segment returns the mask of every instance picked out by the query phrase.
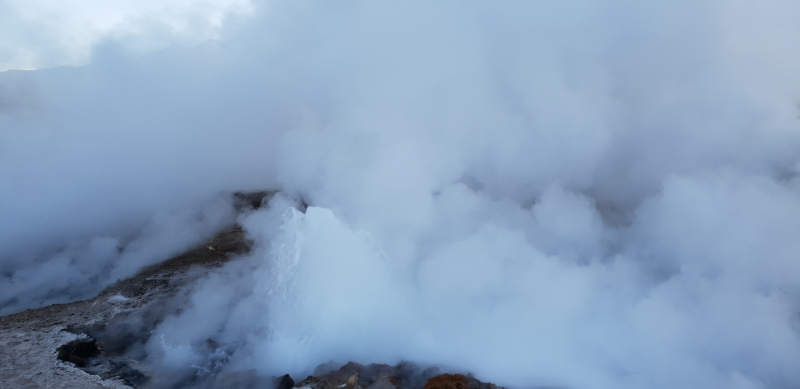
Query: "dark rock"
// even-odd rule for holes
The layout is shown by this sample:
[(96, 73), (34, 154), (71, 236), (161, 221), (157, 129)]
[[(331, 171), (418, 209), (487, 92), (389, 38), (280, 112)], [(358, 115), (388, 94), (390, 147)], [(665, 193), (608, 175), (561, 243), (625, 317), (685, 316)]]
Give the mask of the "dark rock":
[(85, 367), (88, 362), (93, 358), (100, 356), (102, 352), (94, 339), (90, 338), (80, 338), (63, 345), (57, 349), (58, 355), (58, 359), (66, 362), (70, 362), (79, 367)]
[(274, 389), (289, 389), (293, 388), (295, 384), (294, 380), (289, 376), (291, 375), (286, 374), (286, 375), (279, 377), (275, 382)]
[(275, 191), (255, 191), (253, 192), (236, 192), (233, 194), (234, 204), (234, 208), (239, 212), (248, 209), (259, 209), (269, 201), (277, 192)]

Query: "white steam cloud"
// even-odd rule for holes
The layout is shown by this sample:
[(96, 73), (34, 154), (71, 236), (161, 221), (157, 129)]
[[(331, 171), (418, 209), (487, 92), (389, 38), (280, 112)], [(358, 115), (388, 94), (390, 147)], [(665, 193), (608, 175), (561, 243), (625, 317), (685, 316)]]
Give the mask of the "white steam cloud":
[[(189, 307), (160, 325), (148, 346), (151, 358), (167, 368), (189, 371), (225, 354), (228, 369), (255, 368), (262, 374), (301, 374), (328, 360), (395, 363), (402, 359), (469, 370), (484, 380), (515, 387), (614, 388), (790, 388), (800, 383), (800, 178), (800, 39), (800, 3), (789, 1), (622, 1), (573, 0), (530, 2), (263, 2), (221, 42), (164, 51), (134, 60), (100, 49), (91, 67), (0, 73), (0, 251), (3, 295), (12, 310), (28, 307), (58, 291), (46, 280), (70, 273), (70, 291), (98, 276), (109, 281), (193, 243), (231, 221), (231, 211), (215, 199), (220, 191), (262, 188), (282, 190), (268, 208), (239, 217), (256, 245), (250, 256), (230, 263), (195, 287)], [(117, 238), (140, 242), (134, 258), (116, 252)], [(178, 243), (164, 240), (152, 231), (193, 231)], [(212, 339), (221, 347), (209, 355), (205, 339)], [(299, 213), (300, 199), (313, 206)]]

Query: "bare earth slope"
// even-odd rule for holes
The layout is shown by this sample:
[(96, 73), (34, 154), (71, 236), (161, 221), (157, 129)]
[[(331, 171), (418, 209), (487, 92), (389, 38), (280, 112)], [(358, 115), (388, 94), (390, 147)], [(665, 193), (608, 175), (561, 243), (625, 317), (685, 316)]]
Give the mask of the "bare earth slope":
[[(0, 317), (0, 388), (113, 388), (126, 387), (137, 382), (128, 382), (123, 378), (114, 378), (115, 370), (109, 368), (106, 379), (84, 372), (73, 362), (58, 360), (58, 347), (82, 337), (74, 333), (75, 329), (100, 328), (112, 325), (123, 325), (133, 317), (138, 321), (136, 328), (140, 331), (155, 327), (170, 311), (169, 304), (181, 288), (206, 274), (208, 269), (220, 266), (235, 256), (246, 253), (249, 249), (243, 230), (238, 227), (221, 233), (202, 245), (167, 261), (144, 269), (132, 278), (117, 282), (92, 299), (65, 304), (58, 304)], [(123, 365), (136, 365), (136, 361), (117, 361)], [(103, 343), (103, 348), (114, 347), (114, 342)], [(143, 366), (127, 366), (132, 370)]]
[[(145, 341), (148, 337), (143, 334), (156, 326), (165, 316), (174, 311), (176, 296), (181, 288), (201, 278), (211, 269), (220, 266), (236, 256), (248, 253), (250, 246), (241, 227), (235, 226), (185, 253), (163, 262), (143, 269), (134, 276), (111, 285), (94, 298), (66, 304), (56, 304), (0, 317), (0, 388), (115, 388), (137, 386), (146, 384), (148, 368), (134, 360), (108, 357), (120, 348), (130, 348), (132, 342)], [(234, 193), (234, 203), (237, 210), (257, 209), (272, 196), (275, 192)], [(120, 336), (95, 339), (85, 333), (101, 337), (105, 334), (116, 334)]]

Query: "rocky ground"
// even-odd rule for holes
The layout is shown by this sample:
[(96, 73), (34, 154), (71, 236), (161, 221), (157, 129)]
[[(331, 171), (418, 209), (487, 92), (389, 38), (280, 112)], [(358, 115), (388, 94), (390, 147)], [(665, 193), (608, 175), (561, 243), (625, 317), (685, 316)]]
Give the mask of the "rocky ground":
[[(58, 304), (0, 317), (0, 388), (153, 388), (162, 387), (154, 377), (155, 368), (139, 362), (144, 359), (135, 357), (148, 339), (150, 333), (165, 317), (177, 310), (183, 298), (181, 291), (216, 267), (249, 251), (250, 246), (241, 227), (235, 226), (186, 253), (142, 270), (135, 276), (111, 285), (94, 298), (67, 304)], [(442, 374), (435, 368), (423, 369), (405, 362), (395, 366), (371, 364), (366, 366), (351, 362), (341, 367), (325, 364), (315, 370), (314, 375), (297, 382), (287, 375), (276, 379), (258, 376), (255, 371), (222, 372), (205, 382), (179, 383), (177, 387), (192, 387), (213, 389), (290, 388), (313, 389), (497, 389), (496, 385), (483, 383), (472, 377), (456, 374)], [(260, 208), (273, 193), (268, 191), (234, 195), (237, 210)]]

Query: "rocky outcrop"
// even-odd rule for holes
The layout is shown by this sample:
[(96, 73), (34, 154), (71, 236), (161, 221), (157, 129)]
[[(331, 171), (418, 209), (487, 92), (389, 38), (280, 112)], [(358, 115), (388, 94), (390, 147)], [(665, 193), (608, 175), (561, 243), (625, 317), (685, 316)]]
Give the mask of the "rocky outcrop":
[(492, 383), (484, 383), (471, 376), (467, 376), (460, 374), (448, 374), (446, 373), (430, 378), (425, 385), (423, 389), (501, 389)]
[(380, 364), (363, 365), (353, 362), (349, 362), (337, 370), (325, 372), (325, 367), (330, 364), (322, 365), (316, 369), (316, 376), (310, 376), (294, 385), (297, 389), (332, 389), (336, 388), (355, 389), (503, 389), (493, 384), (482, 382), (469, 375), (455, 374), (440, 374), (439, 368), (433, 367), (423, 369), (411, 362), (402, 362), (395, 366)]

